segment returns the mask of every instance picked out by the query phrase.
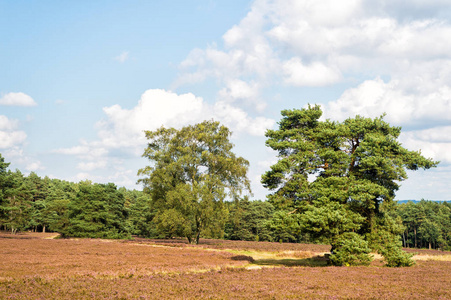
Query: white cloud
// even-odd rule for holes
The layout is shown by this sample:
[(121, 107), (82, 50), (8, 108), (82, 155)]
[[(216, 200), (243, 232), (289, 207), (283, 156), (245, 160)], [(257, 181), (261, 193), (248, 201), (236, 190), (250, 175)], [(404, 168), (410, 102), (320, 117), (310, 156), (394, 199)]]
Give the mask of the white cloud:
[[(2, 149), (2, 154), (6, 159), (7, 161), (12, 163), (16, 167), (9, 167), (12, 169), (19, 167), (20, 170), (25, 170), (29, 172), (35, 172), (40, 170), (44, 170), (45, 168), (41, 162), (33, 156), (27, 155), (24, 151), (23, 147), (19, 144), (20, 145), (13, 145), (3, 150)], [(2, 140), (1, 136), (0, 139)], [(0, 134), (1, 135), (1, 131)]]
[(141, 146), (145, 143), (144, 130), (154, 130), (162, 126), (175, 127), (179, 127), (191, 123), (198, 122), (204, 118), (206, 110), (202, 98), (196, 97), (192, 94), (186, 94), (180, 95), (162, 90), (148, 90), (142, 95), (140, 100), (136, 106), (130, 110), (124, 109), (118, 105), (103, 108), (106, 118), (97, 124), (99, 138), (102, 145), (109, 148), (125, 148)]
[(339, 82), (342, 77), (339, 70), (333, 67), (329, 67), (329, 66), (321, 62), (314, 62), (308, 65), (304, 65), (299, 58), (295, 57), (287, 61), (283, 64), (283, 71), (286, 76), (285, 78), (285, 82), (291, 85), (298, 86), (323, 86)]
[(253, 81), (249, 82), (237, 79), (231, 79), (226, 82), (225, 87), (218, 92), (218, 98), (222, 101), (243, 103), (253, 107), (256, 111), (261, 112), (266, 108), (266, 103), (260, 101), (260, 96), (259, 92), (261, 88), (259, 84)]
[[(230, 90), (230, 82), (244, 81), (257, 87), (256, 91), (281, 82), (278, 78), (282, 78), (282, 82), (295, 86), (327, 86), (357, 76), (392, 75), (398, 78), (407, 77), (412, 78), (416, 75), (427, 76), (423, 71), (434, 72), (435, 67), (440, 66), (443, 59), (449, 60), (451, 56), (451, 40), (442, 38), (451, 35), (451, 25), (439, 19), (416, 19), (401, 21), (388, 10), (388, 5), (372, 5), (371, 1), (349, 0), (344, 1), (284, 0), (262, 1), (254, 1), (251, 11), (239, 24), (234, 26), (223, 35), (224, 49), (220, 49), (215, 45), (202, 49), (194, 49), (180, 65), (182, 72), (175, 85), (198, 82), (212, 77), (219, 79), (222, 92)], [(429, 65), (418, 66), (417, 62), (429, 61)]]
[(82, 170), (85, 171), (93, 171), (93, 170), (105, 168), (107, 165), (107, 161), (105, 160), (100, 160), (100, 161), (82, 162), (78, 163), (77, 168)]
[(85, 146), (73, 146), (75, 147), (67, 148), (62, 148), (53, 150), (54, 153), (57, 153), (69, 155), (78, 155), (87, 154), (89, 151), (89, 147)]
[(31, 162), (26, 165), (25, 169), (30, 172), (36, 172), (36, 171), (45, 169), (40, 161), (33, 161), (35, 162)]
[[(406, 125), (413, 126), (426, 123), (432, 124), (451, 123), (451, 86), (433, 84), (429, 90), (426, 86), (421, 84), (422, 78), (413, 78), (414, 82), (407, 82), (403, 79), (399, 80), (392, 80), (386, 83), (378, 77), (374, 80), (368, 80), (359, 85), (358, 87), (346, 90), (338, 100), (330, 102), (327, 106), (326, 111), (326, 115), (328, 118), (341, 120), (358, 114), (363, 116), (376, 117), (381, 115), (387, 113), (386, 120), (396, 125)], [(423, 91), (413, 90), (411, 85), (415, 83), (422, 87)]]
[(117, 61), (121, 63), (123, 63), (129, 59), (129, 52), (127, 51), (122, 52), (120, 55), (119, 55), (114, 58)]
[(4, 95), (0, 98), (0, 105), (11, 106), (36, 106), (37, 104), (30, 96), (24, 93), (20, 92), (17, 93), (11, 92)]
[(214, 105), (214, 111), (216, 118), (229, 128), (236, 134), (247, 134), (255, 136), (264, 136), (267, 129), (272, 128), (275, 123), (274, 120), (263, 117), (250, 118), (247, 113), (243, 110), (239, 108), (233, 106), (225, 102), (219, 101)]
[(99, 179), (94, 176), (94, 175), (84, 172), (79, 172), (81, 173), (77, 173), (73, 179), (70, 181), (78, 182), (86, 180), (89, 180), (98, 182), (99, 181), (95, 179)]
[(154, 130), (162, 126), (179, 128), (187, 125), (202, 122), (203, 120), (214, 119), (223, 123), (236, 133), (245, 132), (252, 135), (263, 135), (268, 125), (272, 127), (273, 121), (262, 117), (256, 118), (252, 118), (241, 109), (222, 102), (219, 102), (212, 106), (203, 101), (203, 99), (190, 93), (179, 95), (175, 93), (163, 90), (155, 89), (146, 91), (142, 96), (137, 106), (131, 109), (124, 109), (118, 105), (103, 108), (107, 119), (100, 121), (97, 125), (99, 132), (100, 144), (107, 148), (128, 148), (139, 147), (139, 151), (142, 151), (142, 147), (145, 143), (144, 130)]
[(10, 148), (18, 144), (22, 144), (26, 139), (27, 136), (25, 132), (21, 131), (12, 131), (10, 132), (0, 131), (0, 149)]
[(12, 120), (7, 117), (3, 115), (0, 115), (0, 130), (9, 131), (16, 129), (18, 127), (19, 121), (17, 120)]
[(0, 149), (4, 149), (13, 148), (24, 143), (28, 135), (23, 131), (17, 129), (19, 124), (18, 120), (13, 120), (3, 115), (0, 115)]
[(107, 154), (108, 154), (108, 150), (103, 147), (99, 147), (97, 144), (99, 143), (91, 143), (91, 144), (83, 140), (81, 142), (82, 145), (76, 146), (69, 148), (62, 148), (53, 150), (52, 152), (55, 153), (63, 154), (68, 155), (74, 155), (79, 156), (85, 159), (88, 159), (95, 160)]
[[(81, 140), (79, 145), (73, 147), (56, 149), (53, 153), (78, 156), (79, 160), (77, 168), (84, 171), (78, 174), (73, 180), (91, 179), (100, 182), (112, 181), (131, 187), (136, 181), (129, 171), (121, 169), (124, 163), (119, 157), (131, 157), (136, 158), (141, 155), (146, 144), (144, 130), (155, 130), (162, 126), (180, 128), (184, 126), (212, 119), (216, 120), (229, 127), (235, 135), (246, 134), (257, 136), (263, 136), (267, 128), (271, 128), (275, 124), (273, 120), (262, 117), (253, 118), (243, 110), (234, 106), (230, 103), (221, 101), (213, 105), (209, 105), (200, 98), (190, 93), (181, 95), (163, 90), (156, 89), (146, 91), (142, 96), (136, 106), (131, 109), (125, 109), (118, 105), (103, 108), (106, 117), (97, 123), (98, 139), (91, 142)], [(92, 174), (93, 171), (98, 171), (102, 169), (117, 170), (108, 177)]]
[(450, 135), (451, 131), (451, 126), (441, 126), (423, 130), (416, 130), (404, 132), (400, 135), (400, 140), (405, 147), (412, 150), (421, 150), (423, 156), (432, 158), (441, 162), (441, 165), (451, 164), (451, 139)]

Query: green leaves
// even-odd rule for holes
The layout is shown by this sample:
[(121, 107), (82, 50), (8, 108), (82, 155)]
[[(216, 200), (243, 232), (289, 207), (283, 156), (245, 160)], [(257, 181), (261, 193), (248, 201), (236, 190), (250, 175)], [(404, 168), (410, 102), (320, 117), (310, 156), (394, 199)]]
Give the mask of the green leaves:
[(79, 190), (75, 198), (69, 203), (68, 208), (69, 226), (61, 232), (66, 236), (99, 238), (125, 238), (129, 236), (128, 229), (126, 225), (126, 220), (128, 215), (128, 211), (125, 207), (125, 200), (123, 194), (118, 191), (115, 185), (111, 183), (107, 184), (92, 184), (88, 181), (79, 183)]
[[(138, 175), (149, 176), (140, 180), (151, 195), (152, 206), (158, 211), (154, 221), (159, 226), (181, 228), (178, 224), (182, 218), (189, 229), (177, 230), (178, 233), (182, 232), (191, 241), (197, 243), (202, 232), (207, 232), (222, 235), (223, 228), (227, 212), (224, 210), (223, 201), (226, 197), (234, 198), (239, 197), (244, 190), (250, 190), (250, 185), (246, 176), (249, 163), (244, 158), (238, 157), (231, 151), (233, 145), (229, 140), (231, 133), (228, 128), (213, 121), (205, 121), (199, 124), (184, 127), (179, 130), (163, 127), (155, 131), (147, 131), (146, 136), (150, 141), (143, 155), (151, 161), (153, 165), (139, 170)], [(178, 216), (171, 225), (166, 217), (169, 211)]]
[(375, 220), (384, 216), (380, 208), (383, 203), (391, 203), (399, 187), (398, 182), (407, 179), (406, 169), (415, 170), (419, 168), (427, 169), (435, 166), (439, 163), (423, 157), (420, 153), (403, 148), (397, 140), (401, 131), (401, 127), (393, 127), (383, 120), (383, 116), (374, 119), (357, 116), (340, 123), (328, 120), (319, 121), (322, 113), (319, 106), (298, 110), (283, 110), (278, 130), (268, 130), (266, 145), (278, 152), (279, 161), (262, 176), (262, 184), (273, 192), (268, 198), (277, 209), (294, 208), (301, 213), (301, 218), (304, 230), (317, 237), (325, 237), (332, 241), (350, 231), (363, 236), (372, 232)]
[(330, 257), (330, 260), (333, 265), (340, 266), (348, 266), (369, 265), (374, 257), (370, 253), (371, 249), (368, 247), (368, 243), (359, 235), (353, 232), (346, 232), (336, 238), (332, 243), (332, 247), (333, 251)]

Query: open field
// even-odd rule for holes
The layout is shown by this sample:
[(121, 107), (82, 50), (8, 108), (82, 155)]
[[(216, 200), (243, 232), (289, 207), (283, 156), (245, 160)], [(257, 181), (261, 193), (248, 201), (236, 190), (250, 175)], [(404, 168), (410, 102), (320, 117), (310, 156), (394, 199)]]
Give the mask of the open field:
[(158, 241), (139, 239), (132, 241), (111, 241), (88, 239), (71, 240), (67, 239), (38, 239), (39, 234), (30, 237), (14, 238), (0, 234), (0, 299), (161, 299), (173, 298), (196, 299), (200, 298), (223, 299), (285, 299), (289, 298), (324, 299), (451, 299), (451, 256), (448, 251), (437, 256), (428, 253), (420, 254), (415, 267), (407, 268), (392, 268), (380, 267), (381, 261), (376, 261), (371, 267), (328, 267), (322, 256), (328, 246), (311, 245), (203, 240), (200, 246), (187, 245), (183, 240)]

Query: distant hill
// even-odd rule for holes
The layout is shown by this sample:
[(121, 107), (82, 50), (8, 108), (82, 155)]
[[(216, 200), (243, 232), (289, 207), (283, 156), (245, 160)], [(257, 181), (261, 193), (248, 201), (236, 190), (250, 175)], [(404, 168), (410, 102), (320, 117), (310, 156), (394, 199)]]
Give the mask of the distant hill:
[[(415, 204), (420, 202), (422, 200), (394, 200), (398, 203), (401, 204), (409, 202), (411, 202), (415, 203)], [(425, 201), (443, 202), (451, 202), (451, 200), (426, 200), (425, 198)]]

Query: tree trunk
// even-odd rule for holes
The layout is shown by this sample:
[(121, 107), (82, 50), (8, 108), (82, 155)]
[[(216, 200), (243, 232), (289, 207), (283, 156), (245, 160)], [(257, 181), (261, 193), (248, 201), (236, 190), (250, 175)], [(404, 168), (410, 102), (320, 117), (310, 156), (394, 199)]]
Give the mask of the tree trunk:
[(415, 243), (415, 248), (417, 248), (417, 240), (416, 227), (414, 227), (414, 231)]
[(431, 242), (429, 242), (429, 250), (431, 250)]
[(200, 230), (197, 234), (196, 239), (196, 244), (199, 244), (200, 234)]
[(46, 227), (47, 226), (43, 225), (43, 233), (47, 232), (46, 231)]

